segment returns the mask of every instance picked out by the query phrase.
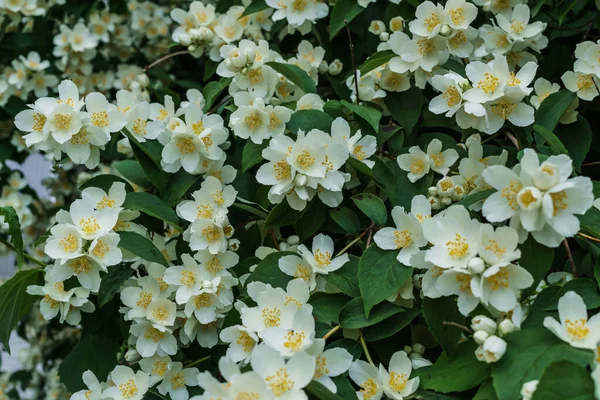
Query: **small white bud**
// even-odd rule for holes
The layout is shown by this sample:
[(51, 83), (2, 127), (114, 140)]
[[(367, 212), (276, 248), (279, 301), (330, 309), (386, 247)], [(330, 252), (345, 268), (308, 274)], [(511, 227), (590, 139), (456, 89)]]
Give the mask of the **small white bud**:
[(497, 336), (491, 334), (485, 341), (482, 346), (485, 357), (485, 361), (488, 363), (492, 363), (496, 362), (501, 359), (505, 352), (506, 352), (507, 344), (504, 340)]
[(408, 354), (410, 354), (412, 351), (412, 347), (407, 345), (408, 346), (404, 346), (403, 350)]
[(125, 353), (124, 357), (125, 361), (131, 363), (139, 361), (141, 358), (141, 356), (136, 349), (130, 349)]
[(488, 332), (481, 330), (477, 331), (473, 334), (473, 337), (476, 343), (480, 345), (483, 344), (486, 339), (490, 336)]
[(428, 194), (431, 196), (436, 196), (438, 193), (438, 191), (436, 187), (434, 186), (432, 186), (428, 188)]
[(452, 199), (449, 197), (443, 197), (442, 199), (441, 197), (441, 202), (444, 206), (448, 206), (452, 203)]
[(237, 239), (229, 239), (228, 241), (228, 245), (229, 249), (235, 252), (237, 252), (239, 249), (240, 245), (240, 241)]
[(319, 65), (318, 70), (320, 74), (324, 74), (328, 72), (329, 66), (325, 60), (323, 60)]
[(179, 43), (184, 46), (188, 46), (192, 43), (191, 40), (190, 36), (186, 34), (183, 34), (179, 36)]
[(498, 326), (498, 330), (501, 335), (504, 336), (508, 334), (513, 332), (515, 330), (515, 326), (513, 322), (509, 319), (504, 319)]
[(426, 349), (422, 344), (418, 343), (417, 343), (413, 345), (413, 352), (418, 354), (423, 355)]
[(473, 331), (484, 330), (490, 334), (494, 334), (496, 332), (497, 326), (496, 322), (490, 318), (486, 316), (482, 315), (478, 315), (473, 318), (471, 322), (471, 327)]
[(295, 235), (292, 235), (288, 237), (287, 240), (286, 240), (289, 245), (297, 245), (300, 243), (299, 236)]
[(469, 261), (467, 265), (469, 271), (473, 274), (481, 274), (485, 269), (485, 265), (484, 261), (480, 258), (479, 257), (475, 257), (470, 260)]
[(450, 26), (446, 24), (445, 24), (441, 27), (440, 32), (440, 34), (445, 36), (449, 34), (452, 30)]
[(343, 68), (343, 64), (339, 59), (335, 59), (334, 61), (329, 64), (328, 71), (331, 76), (336, 76), (340, 74)]
[(307, 177), (303, 174), (296, 174), (295, 179), (294, 178), (296, 186), (305, 186), (305, 185), (307, 181)]
[(387, 42), (388, 41), (390, 36), (388, 32), (381, 32), (379, 35), (379, 39), (383, 42)]
[(192, 45), (188, 46), (188, 51), (191, 53), (195, 52), (195, 51), (197, 47), (195, 45)]
[(149, 79), (147, 75), (143, 73), (139, 75), (138, 74), (137, 80), (140, 84), (143, 87), (147, 87), (149, 84)]
[(285, 242), (281, 242), (279, 245), (279, 250), (282, 251), (286, 251), (288, 249), (289, 245)]

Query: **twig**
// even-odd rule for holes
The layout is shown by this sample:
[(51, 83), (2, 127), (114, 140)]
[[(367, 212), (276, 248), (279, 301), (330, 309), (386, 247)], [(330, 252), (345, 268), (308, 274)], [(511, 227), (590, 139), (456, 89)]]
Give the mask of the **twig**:
[(340, 325), (337, 325), (326, 333), (323, 337), (324, 340), (326, 340), (337, 332), (341, 327)]
[(363, 335), (362, 331), (359, 331), (361, 345), (368, 361), (370, 364), (374, 366), (374, 364), (370, 354), (367, 347), (366, 342)]
[(519, 150), (520, 150), (518, 142), (514, 135), (513, 135), (509, 132), (505, 132), (506, 137), (511, 141), (518, 151)]
[(595, 242), (599, 242), (600, 244), (600, 239), (598, 239), (589, 235), (585, 234), (581, 232), (578, 232), (577, 235), (587, 239)]
[[(42, 267), (46, 267), (46, 263), (43, 262), (29, 255), (24, 252), (20, 253), (24, 256), (24, 258)], [(0, 237), (0, 243), (4, 244), (7, 247), (16, 253), (19, 253), (15, 247), (7, 241), (4, 238)]]
[(167, 397), (164, 396), (159, 393), (159, 392), (152, 388), (148, 388), (148, 393), (150, 393), (157, 397), (161, 399), (168, 400)]
[(354, 46), (351, 37), (351, 33), (348, 24), (347, 20), (344, 20), (345, 25), (348, 36), (349, 42), (349, 46), (350, 50), (353, 69), (354, 76), (354, 80), (356, 95), (356, 99), (355, 101), (358, 105), (360, 101), (359, 95), (359, 91), (358, 76), (355, 60), (354, 50)]
[(368, 248), (370, 246), (373, 236), (373, 231), (372, 227), (370, 228), (369, 229), (369, 233), (366, 244), (366, 248)]
[(443, 325), (452, 326), (459, 328), (466, 332), (470, 334), (473, 334), (473, 331), (469, 328), (463, 325), (461, 325), (455, 322), (449, 321), (443, 321)]
[(569, 262), (570, 262), (572, 270), (574, 277), (577, 277), (577, 270), (576, 265), (574, 260), (569, 246), (566, 237), (563, 241), (563, 244), (565, 248)]
[(599, 165), (600, 165), (600, 161), (595, 161), (597, 162), (591, 162), (582, 164), (581, 166), (584, 167)]
[(272, 228), (270, 231), (275, 248), (279, 251), (279, 245), (277, 241), (277, 239), (273, 230)]
[(145, 67), (143, 71), (146, 71), (163, 62), (168, 59), (176, 56), (185, 54), (189, 54), (189, 50), (184, 50), (172, 53), (171, 53), (158, 59)]
[(362, 238), (368, 231), (368, 230), (363, 231), (358, 237), (353, 240), (339, 252), (337, 256), (339, 256), (343, 254), (348, 250)]
[(207, 355), (209, 356), (206, 356), (190, 363), (185, 366), (185, 368), (189, 368), (197, 365), (211, 358), (211, 355)]

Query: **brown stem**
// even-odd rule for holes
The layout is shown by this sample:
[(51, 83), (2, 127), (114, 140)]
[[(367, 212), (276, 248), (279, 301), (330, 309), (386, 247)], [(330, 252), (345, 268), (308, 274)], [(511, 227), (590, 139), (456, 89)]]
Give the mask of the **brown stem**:
[(361, 239), (367, 232), (367, 230), (363, 231), (358, 237), (353, 240), (338, 253), (338, 256), (342, 255)]
[(163, 62), (168, 59), (176, 56), (185, 54), (189, 54), (189, 50), (184, 50), (172, 53), (171, 53), (156, 60), (144, 68), (144, 72)]
[(591, 162), (582, 164), (581, 166), (584, 167), (599, 165), (600, 165), (600, 161), (595, 161), (597, 162)]
[(272, 228), (270, 231), (275, 248), (279, 251), (279, 245), (277, 239), (273, 230)]
[(348, 36), (349, 42), (349, 46), (351, 55), (351, 59), (353, 68), (354, 76), (354, 82), (356, 94), (356, 99), (355, 101), (358, 105), (360, 101), (359, 96), (359, 92), (358, 75), (355, 60), (354, 50), (354, 46), (351, 37), (351, 33), (348, 24), (347, 20), (344, 20), (345, 25)]
[(473, 331), (469, 328), (463, 325), (461, 325), (455, 322), (449, 321), (443, 321), (443, 325), (452, 326), (459, 328), (464, 331), (470, 334), (473, 334)]
[(337, 326), (336, 326), (327, 332), (323, 337), (324, 340), (326, 340), (337, 332), (342, 327), (339, 325)]
[(505, 132), (506, 137), (510, 140), (517, 149), (518, 150), (520, 150), (518, 142), (514, 135), (511, 135), (513, 134), (509, 132)]
[(571, 265), (572, 271), (574, 276), (577, 277), (577, 270), (576, 265), (574, 260), (569, 246), (566, 237), (563, 241), (563, 244), (565, 248), (569, 262)]

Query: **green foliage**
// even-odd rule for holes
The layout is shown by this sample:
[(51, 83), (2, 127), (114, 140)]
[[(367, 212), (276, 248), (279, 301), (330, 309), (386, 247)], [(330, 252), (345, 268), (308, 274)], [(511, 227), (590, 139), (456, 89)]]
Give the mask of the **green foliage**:
[(179, 220), (175, 212), (170, 205), (165, 202), (158, 197), (144, 192), (131, 192), (127, 194), (123, 207), (130, 210), (134, 210), (142, 212), (148, 215), (159, 219), (169, 224), (179, 231), (183, 231), (179, 224)]
[(265, 63), (276, 71), (284, 76), (290, 81), (296, 85), (302, 92), (307, 93), (316, 93), (316, 87), (313, 79), (303, 70), (297, 66), (293, 65), (276, 62), (270, 62)]
[(163, 255), (153, 243), (152, 241), (135, 232), (123, 231), (117, 233), (120, 235), (119, 247), (132, 253), (147, 261), (158, 263), (167, 267), (169, 266)]
[(354, 204), (368, 217), (379, 226), (385, 225), (388, 217), (386, 208), (382, 200), (374, 195), (369, 193), (362, 193), (352, 197)]
[(442, 297), (435, 299), (425, 297), (423, 301), (423, 316), (429, 329), (437, 341), (447, 354), (454, 356), (457, 350), (458, 342), (461, 336), (462, 332), (460, 328), (451, 323), (463, 325), (465, 318), (459, 311), (454, 298), (450, 297)]
[(595, 387), (594, 382), (588, 371), (582, 366), (570, 361), (560, 361), (552, 364), (544, 371), (533, 397), (533, 400), (561, 400), (566, 399), (589, 400), (595, 399)]
[(342, 327), (346, 329), (357, 329), (370, 326), (382, 321), (396, 314), (403, 312), (402, 308), (391, 303), (387, 302), (379, 304), (372, 308), (368, 318), (364, 311), (364, 304), (362, 298), (355, 298), (346, 304), (340, 311), (339, 320)]
[(17, 260), (17, 264), (20, 269), (23, 264), (25, 259), (23, 248), (24, 247), (22, 234), (21, 231), (21, 226), (19, 221), (19, 217), (13, 207), (9, 206), (10, 207), (0, 207), (0, 214), (3, 218), (4, 222), (8, 224), (8, 233), (10, 237), (10, 241), (12, 244), (16, 253)]

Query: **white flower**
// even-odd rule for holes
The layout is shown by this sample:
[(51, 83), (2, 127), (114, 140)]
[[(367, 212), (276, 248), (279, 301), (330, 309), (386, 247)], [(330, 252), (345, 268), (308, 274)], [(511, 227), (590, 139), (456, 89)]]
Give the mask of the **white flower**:
[(280, 327), (288, 330), (292, 326), (297, 309), (295, 302), (288, 299), (284, 290), (280, 288), (273, 288), (269, 285), (264, 290), (260, 292), (253, 298), (257, 303), (256, 307), (241, 309), (241, 317), (243, 325), (247, 328), (260, 335), (266, 328)]
[(353, 356), (345, 349), (340, 347), (331, 348), (324, 351), (325, 343), (325, 339), (314, 339), (312, 346), (305, 350), (307, 354), (316, 357), (316, 367), (313, 379), (319, 382), (329, 389), (333, 393), (337, 393), (337, 388), (331, 377), (335, 377), (340, 375), (347, 371), (352, 363)]
[(75, 226), (68, 224), (58, 224), (53, 226), (50, 231), (51, 235), (44, 248), (45, 253), (50, 257), (58, 260), (61, 262), (79, 257), (82, 253), (82, 238), (79, 232)]
[(378, 400), (382, 398), (383, 392), (383, 384), (380, 379), (378, 371), (376, 367), (362, 360), (355, 360), (349, 368), (349, 375), (351, 379), (356, 385), (360, 386), (360, 390), (355, 393), (360, 400)]
[(250, 95), (246, 92), (238, 92), (235, 96), (235, 101), (238, 108), (231, 116), (230, 121), (230, 126), (236, 136), (246, 139), (250, 138), (255, 144), (260, 144), (271, 136), (269, 125), (270, 125), (270, 115), (266, 112), (263, 98), (254, 98), (250, 105), (246, 105), (245, 97)]
[(223, 329), (220, 333), (220, 339), (224, 342), (230, 344), (225, 355), (236, 363), (241, 361), (245, 363), (249, 362), (252, 353), (259, 340), (257, 334), (241, 325), (235, 325)]
[(575, 291), (569, 291), (562, 296), (558, 302), (558, 310), (560, 322), (551, 317), (546, 317), (543, 322), (544, 326), (550, 330), (560, 339), (577, 348), (595, 350), (600, 337), (600, 314), (596, 314), (588, 320), (588, 315), (586, 305), (581, 297)]
[(456, 150), (452, 149), (447, 149), (442, 152), (442, 142), (438, 139), (433, 139), (429, 144), (427, 148), (427, 156), (429, 160), (431, 169), (440, 174), (445, 175), (449, 172), (450, 167), (458, 160), (458, 154)]
[(140, 367), (143, 372), (149, 374), (149, 381), (150, 387), (157, 383), (161, 381), (170, 367), (172, 361), (169, 356), (158, 356), (156, 355), (149, 358), (142, 358), (139, 362)]
[(505, 95), (497, 100), (485, 105), (487, 113), (488, 125), (483, 131), (488, 134), (492, 134), (501, 129), (507, 119), (516, 126), (524, 127), (533, 124), (534, 120), (534, 108), (528, 105), (523, 102), (524, 94), (519, 91), (507, 92)]
[(418, 252), (420, 248), (426, 245), (427, 241), (423, 235), (422, 227), (417, 217), (406, 212), (403, 207), (397, 206), (392, 209), (391, 215), (396, 227), (394, 228), (388, 227), (380, 229), (374, 236), (374, 240), (378, 247), (387, 250), (400, 250), (397, 256), (398, 261), (406, 265), (411, 265), (411, 258)]
[(294, 255), (287, 255), (280, 258), (278, 262), (279, 269), (284, 273), (290, 276), (304, 280), (312, 291), (316, 286), (316, 272), (309, 262), (305, 258)]
[(411, 362), (405, 351), (398, 351), (392, 355), (389, 364), (389, 373), (380, 363), (379, 368), (379, 378), (382, 383), (383, 389), (385, 394), (392, 399), (401, 400), (413, 394), (418, 388), (420, 381), (419, 376), (409, 380), (412, 370)]
[(600, 79), (596, 76), (592, 74), (587, 74), (578, 72), (568, 71), (563, 74), (561, 78), (566, 88), (571, 91), (576, 93), (579, 98), (583, 100), (590, 101), (594, 99), (599, 93), (597, 88), (600, 83)]
[(143, 398), (149, 387), (149, 375), (141, 371), (137, 371), (135, 374), (132, 369), (128, 367), (119, 365), (110, 373), (109, 378), (114, 384), (114, 386), (107, 388), (102, 394), (103, 397), (113, 398), (115, 400), (140, 400)]
[(48, 271), (48, 279), (52, 281), (64, 281), (68, 279), (72, 276), (76, 276), (80, 284), (85, 288), (93, 292), (97, 292), (99, 289), (101, 281), (99, 273), (100, 269), (106, 269), (97, 262), (88, 256), (82, 256), (76, 258), (70, 259), (62, 263), (58, 260), (55, 263), (51, 270)]
[(334, 245), (333, 241), (330, 237), (323, 234), (320, 234), (314, 237), (311, 252), (307, 247), (303, 245), (298, 246), (298, 251), (302, 256), (310, 265), (316, 273), (323, 274), (327, 274), (330, 272), (336, 271), (349, 261), (348, 255), (346, 254), (336, 257), (333, 256), (334, 250)]
[(286, 362), (276, 351), (265, 345), (260, 345), (254, 351), (251, 358), (252, 369), (263, 379), (275, 398), (283, 398), (293, 400), (298, 399), (298, 400), (307, 398), (302, 389), (309, 384), (315, 372), (315, 357), (310, 356), (303, 352), (298, 353), (294, 355)]
[(522, 400), (531, 400), (537, 388), (539, 381), (540, 380), (533, 380), (531, 381), (525, 382), (522, 387), (521, 392)]
[(287, 329), (279, 327), (274, 327), (268, 328), (261, 332), (261, 335), (265, 344), (278, 351), (283, 357), (289, 357), (305, 350), (312, 345), (315, 334), (315, 321), (313, 317), (311, 308), (305, 308), (296, 312), (291, 327)]
[(199, 372), (197, 368), (183, 368), (183, 364), (179, 362), (173, 362), (168, 370), (164, 375), (162, 382), (156, 387), (160, 394), (165, 395), (168, 393), (171, 399), (176, 400), (187, 400), (189, 396), (186, 386), (198, 386), (198, 381), (197, 377)]
[(437, 75), (432, 78), (432, 86), (437, 90), (441, 92), (441, 94), (432, 99), (429, 104), (429, 110), (434, 113), (437, 114), (445, 113), (445, 117), (451, 117), (461, 108), (463, 100), (462, 98), (463, 88), (469, 82), (465, 79), (456, 73), (452, 72), (444, 75)]
[(277, 21), (285, 18), (291, 26), (299, 29), (308, 23), (313, 23), (318, 19), (326, 17), (328, 13), (328, 8), (327, 4), (314, 0), (267, 0), (266, 2), (269, 7), (276, 9), (272, 16), (273, 21)]
[(445, 22), (450, 28), (457, 30), (464, 30), (468, 29), (470, 24), (474, 21), (477, 15), (477, 7), (474, 5), (463, 0), (449, 0), (444, 7), (444, 11), (446, 15)]
[(465, 269), (452, 269), (446, 270), (438, 271), (439, 275), (436, 284), (437, 291), (443, 296), (458, 295), (458, 308), (461, 314), (467, 315), (476, 308), (480, 301), (474, 294), (479, 292), (478, 283), (472, 274)]
[(111, 231), (116, 224), (118, 217), (118, 212), (112, 209), (94, 210), (92, 205), (83, 200), (77, 200), (71, 204), (70, 211), (71, 218), (81, 237), (87, 240), (92, 240), (100, 237)]
[(528, 271), (521, 267), (513, 264), (508, 264), (504, 265), (494, 265), (485, 270), (481, 277), (481, 291), (480, 296), (482, 303), (491, 305), (498, 310), (503, 312), (507, 312), (513, 309), (517, 304), (517, 300), (520, 294), (520, 290), (530, 287), (533, 283), (533, 277)]
[(560, 85), (556, 83), (552, 83), (544, 78), (537, 78), (534, 84), (535, 95), (531, 96), (530, 101), (533, 106), (538, 109), (543, 101), (550, 95), (559, 91)]
[(200, 293), (203, 287), (203, 278), (206, 273), (204, 268), (199, 265), (189, 254), (183, 254), (181, 257), (183, 264), (182, 266), (174, 266), (167, 269), (164, 276), (164, 282), (178, 286), (176, 294), (176, 302), (179, 304), (186, 304), (190, 298)]
[(370, 168), (374, 166), (375, 162), (367, 159), (377, 152), (377, 142), (375, 137), (370, 135), (362, 136), (360, 129), (353, 136), (352, 134), (348, 122), (339, 116), (333, 121), (331, 128), (331, 135), (334, 140), (343, 140), (347, 145), (350, 156), (362, 162)]
[(90, 204), (97, 210), (102, 210), (107, 208), (120, 211), (125, 200), (126, 193), (125, 188), (125, 184), (122, 182), (114, 182), (107, 193), (102, 189), (95, 187), (89, 187), (84, 189), (81, 194), (82, 199)]
[(146, 317), (148, 321), (152, 322), (154, 327), (161, 331), (165, 331), (170, 326), (174, 325), (176, 316), (177, 307), (175, 303), (164, 298), (160, 298), (152, 301), (146, 310)]
[(296, 111), (303, 110), (316, 110), (323, 111), (323, 107), (325, 103), (318, 94), (309, 93), (304, 95), (296, 102)]
[(91, 370), (87, 370), (83, 373), (82, 378), (83, 382), (85, 383), (88, 389), (86, 390), (81, 390), (75, 393), (71, 396), (70, 400), (102, 400), (102, 387), (100, 383), (97, 378)]
[(119, 311), (125, 312), (125, 320), (131, 320), (135, 318), (141, 318), (145, 317), (147, 309), (152, 302), (152, 301), (161, 297), (161, 290), (158, 282), (151, 276), (147, 276), (136, 279), (137, 286), (130, 286), (123, 289), (120, 296), (123, 303), (127, 308), (123, 308)]
[(153, 326), (153, 324), (149, 322), (135, 322), (130, 329), (130, 333), (137, 338), (135, 341), (136, 348), (142, 357), (151, 357), (156, 354), (160, 356), (171, 355), (175, 355), (177, 352), (177, 341), (171, 332), (167, 330), (162, 331)]
[(529, 23), (530, 17), (530, 8), (524, 4), (517, 4), (514, 8), (510, 18), (502, 14), (496, 15), (496, 19), (499, 26), (508, 33), (509, 37), (513, 41), (522, 41), (526, 39), (530, 39), (536, 36), (545, 30), (547, 24), (539, 21), (531, 24)]
[(426, 1), (418, 5), (415, 14), (415, 19), (409, 23), (409, 29), (414, 34), (426, 38), (432, 38), (438, 34), (441, 28), (446, 22), (446, 15), (444, 12), (444, 7), (439, 4), (436, 5), (430, 1)]
[(402, 154), (397, 157), (397, 163), (401, 169), (408, 172), (408, 179), (413, 183), (420, 179), (428, 173), (431, 167), (431, 165), (426, 153), (421, 150), (418, 146), (412, 146), (409, 150), (408, 154)]
[(463, 96), (466, 101), (477, 103), (483, 103), (497, 99), (503, 96), (505, 87), (509, 77), (509, 73), (508, 64), (505, 57), (496, 57), (486, 64), (478, 61), (471, 62), (465, 67), (466, 74), (474, 87), (466, 91)]

